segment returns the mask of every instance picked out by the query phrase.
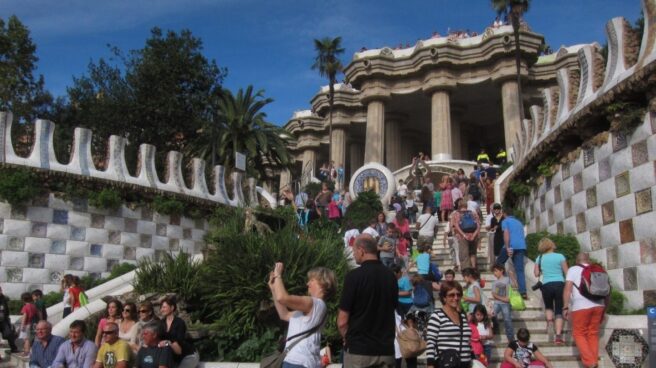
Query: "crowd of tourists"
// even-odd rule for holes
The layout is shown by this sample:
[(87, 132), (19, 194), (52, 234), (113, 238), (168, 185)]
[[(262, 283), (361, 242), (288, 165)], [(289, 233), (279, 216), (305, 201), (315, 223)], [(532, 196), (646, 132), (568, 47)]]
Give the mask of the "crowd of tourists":
[[(513, 210), (493, 202), (493, 189), (497, 174), (486, 153), (482, 149), (475, 170), (467, 176), (463, 170), (442, 176), (436, 184), (426, 175), (418, 186), (400, 181), (388, 211), (379, 213), (362, 230), (343, 222), (344, 246), (357, 267), (347, 274), (342, 289), (337, 324), (344, 341), (342, 361), (346, 367), (400, 366), (415, 367), (421, 349), (408, 351), (412, 337), (424, 341), (428, 367), (458, 367), (489, 366), (494, 349), (502, 349), (500, 368), (554, 366), (531, 340), (530, 333), (526, 328), (514, 329), (512, 321), (511, 293), (516, 292), (519, 299), (528, 299), (525, 273), (526, 242), (523, 223), (513, 216)], [(578, 347), (584, 367), (596, 367), (598, 358), (598, 334), (607, 298), (591, 298), (579, 289), (590, 262), (586, 253), (579, 254), (576, 266), (568, 267), (565, 257), (556, 251), (556, 244), (544, 237), (538, 244), (539, 255), (535, 261), (534, 275), (542, 280), (532, 288), (541, 292), (550, 340), (556, 345), (564, 344), (564, 321), (571, 315), (572, 338)], [(283, 280), (283, 265), (279, 262), (270, 274), (269, 285), (281, 319), (290, 321), (287, 343), (289, 352), (284, 359), (283, 367), (320, 367), (322, 362), (320, 353), (320, 327), (326, 319), (326, 300), (335, 290), (334, 274), (328, 269), (313, 269), (308, 275), (308, 296), (293, 296), (286, 293)], [(329, 216), (331, 201), (340, 206), (342, 213), (347, 210), (342, 197), (330, 192), (325, 184), (314, 199), (296, 197), (295, 205), (302, 214), (301, 203), (313, 203), (319, 214), (311, 217)], [(483, 291), (485, 281), (480, 276), (481, 268), (477, 261), (483, 229), (489, 233), (489, 259), (494, 279), (489, 295)], [(443, 272), (431, 256), (434, 245), (449, 248), (454, 267)], [(497, 345), (493, 336), (501, 331), (501, 320), (507, 343)], [(435, 239), (440, 225), (444, 226), (444, 239)], [(418, 170), (424, 157), (420, 154), (414, 162)], [(462, 274), (462, 282), (455, 281), (457, 273)], [(482, 205), (486, 207), (487, 216), (483, 217)]]

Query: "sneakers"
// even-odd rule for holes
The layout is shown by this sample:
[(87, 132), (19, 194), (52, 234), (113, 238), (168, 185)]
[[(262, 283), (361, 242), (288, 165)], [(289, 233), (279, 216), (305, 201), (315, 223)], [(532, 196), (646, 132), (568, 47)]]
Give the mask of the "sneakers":
[(520, 295), (523, 296), (521, 297), (525, 300), (529, 300), (529, 298), (527, 294), (525, 293)]
[(556, 335), (554, 342), (555, 344), (560, 346), (565, 344), (565, 342), (562, 337), (562, 335)]

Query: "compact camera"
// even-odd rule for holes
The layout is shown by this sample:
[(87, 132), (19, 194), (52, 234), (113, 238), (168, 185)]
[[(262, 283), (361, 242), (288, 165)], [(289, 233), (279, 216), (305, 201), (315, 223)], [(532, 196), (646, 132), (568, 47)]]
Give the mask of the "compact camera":
[(541, 281), (539, 281), (532, 286), (532, 290), (535, 291), (539, 289), (541, 289), (542, 285), (543, 285)]

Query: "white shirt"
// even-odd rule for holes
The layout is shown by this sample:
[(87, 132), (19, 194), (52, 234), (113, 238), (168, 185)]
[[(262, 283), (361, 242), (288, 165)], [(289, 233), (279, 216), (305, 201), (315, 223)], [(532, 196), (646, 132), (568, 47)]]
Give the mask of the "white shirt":
[(344, 237), (344, 244), (345, 248), (348, 248), (349, 247), (350, 239), (354, 237), (356, 237), (361, 234), (360, 233), (358, 229), (353, 229), (346, 231)]
[(362, 233), (364, 234), (368, 234), (375, 238), (379, 238), (380, 236), (378, 232), (373, 228), (369, 226), (363, 230)]
[(580, 284), (583, 268), (577, 265), (574, 265), (568, 269), (566, 281), (570, 281), (574, 283), (570, 300), (570, 311), (572, 312), (580, 310), (588, 309), (601, 306), (605, 306), (604, 305), (603, 301), (597, 302), (591, 300), (581, 295), (577, 287)]
[(467, 203), (467, 210), (474, 212), (478, 212), (478, 210), (479, 206), (477, 202), (472, 200), (468, 200)]
[(485, 225), (486, 227), (490, 227), (491, 225), (492, 218), (494, 218), (494, 215), (491, 213), (487, 215), (485, 219)]
[[(321, 341), (321, 328), (309, 336), (305, 337), (300, 336), (287, 342), (286, 346), (303, 337), (303, 339), (299, 342), (289, 351), (284, 360), (286, 362), (311, 368), (321, 368), (321, 359), (319, 354)], [(299, 311), (294, 312), (289, 321), (287, 337), (288, 337), (304, 332), (320, 323), (325, 313), (327, 313), (327, 309), (324, 301), (318, 298), (312, 297), (312, 310), (308, 316)]]
[(433, 237), (435, 233), (435, 228), (439, 223), (439, 219), (435, 216), (430, 215), (432, 214), (422, 214), (417, 220), (417, 224), (418, 222), (420, 227), (419, 234), (420, 236)]
[(403, 184), (398, 187), (398, 195), (404, 197), (407, 195), (407, 189), (408, 189), (406, 184)]

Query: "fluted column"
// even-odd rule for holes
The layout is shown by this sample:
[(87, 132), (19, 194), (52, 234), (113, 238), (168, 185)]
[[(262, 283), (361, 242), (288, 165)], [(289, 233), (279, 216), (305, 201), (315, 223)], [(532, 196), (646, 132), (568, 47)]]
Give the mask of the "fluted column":
[(461, 121), (453, 120), (451, 127), (451, 131), (452, 139), (451, 137), (452, 147), (452, 159), (468, 159), (463, 157), (461, 135), (462, 137), (461, 126)]
[[(290, 185), (291, 181), (291, 174), (289, 170), (290, 169), (282, 169), (280, 172), (279, 192), (283, 190), (286, 186)], [(270, 192), (270, 189), (266, 189), (269, 190)]]
[(307, 184), (311, 178), (315, 177), (316, 159), (316, 152), (311, 149), (306, 149), (303, 153), (302, 181), (303, 185)]
[(452, 145), (451, 124), (450, 103), (449, 92), (442, 90), (433, 92), (431, 100), (431, 160), (448, 160), (452, 159)]
[(351, 142), (349, 146), (350, 173), (351, 178), (355, 172), (364, 164), (364, 156), (361, 142)]
[(345, 165), (346, 145), (346, 131), (342, 128), (333, 128), (332, 133), (332, 144), (330, 156), (331, 160), (334, 161), (336, 166), (341, 165)]
[(385, 107), (384, 102), (379, 100), (372, 100), (367, 105), (367, 118), (364, 161), (366, 163), (370, 162), (383, 163), (384, 155), (384, 137), (385, 123), (384, 125)]
[(399, 121), (396, 119), (391, 119), (387, 118), (385, 122), (385, 164), (391, 171), (395, 171), (401, 167), (402, 158), (401, 153), (401, 130)]
[(518, 87), (517, 83), (514, 79), (503, 82), (501, 89), (504, 125), (504, 134), (506, 151), (509, 157), (512, 151), (512, 147), (515, 140), (516, 135), (520, 130), (521, 119), (520, 118), (520, 108), (518, 102)]

